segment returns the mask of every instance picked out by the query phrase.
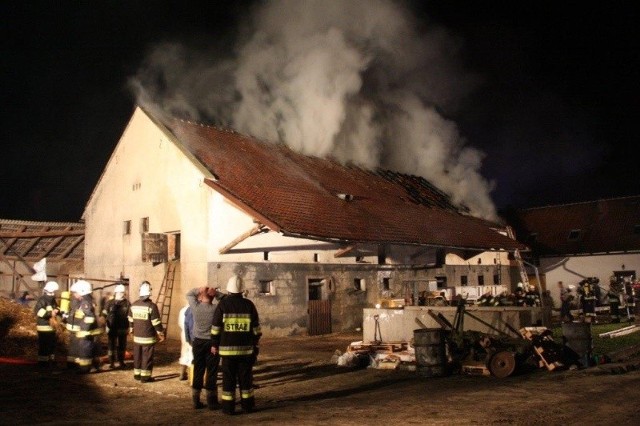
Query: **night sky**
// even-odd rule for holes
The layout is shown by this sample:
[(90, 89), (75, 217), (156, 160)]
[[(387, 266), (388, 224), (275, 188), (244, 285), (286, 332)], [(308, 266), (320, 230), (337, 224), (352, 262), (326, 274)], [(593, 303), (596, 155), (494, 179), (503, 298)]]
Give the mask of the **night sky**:
[[(481, 174), (496, 184), (491, 196), (498, 209), (539, 206), (640, 194), (640, 162), (632, 149), (638, 117), (636, 106), (640, 84), (636, 82), (640, 50), (637, 26), (639, 16), (634, 2), (604, 2), (578, 8), (562, 2), (526, 1), (508, 2), (490, 1), (424, 0), (408, 4), (423, 25), (441, 24), (459, 44), (464, 68), (481, 82), (455, 110), (445, 112), (458, 126), (467, 143), (486, 153)], [(0, 195), (0, 218), (22, 220), (79, 221), (86, 203), (134, 109), (135, 100), (126, 83), (135, 74), (151, 47), (160, 42), (177, 41), (195, 46), (214, 39), (219, 44), (231, 43), (238, 21), (255, 1), (127, 1), (92, 1), (5, 1), (0, 4), (2, 56), (1, 66), (2, 108), (2, 159)]]

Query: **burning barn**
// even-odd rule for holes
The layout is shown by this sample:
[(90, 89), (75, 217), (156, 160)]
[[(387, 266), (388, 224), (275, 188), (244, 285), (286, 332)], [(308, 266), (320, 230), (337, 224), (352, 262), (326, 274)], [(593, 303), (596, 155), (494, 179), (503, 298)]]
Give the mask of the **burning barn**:
[(137, 107), (86, 206), (83, 216), (85, 224), (85, 276), (108, 280), (129, 279), (132, 295), (143, 280), (150, 280), (171, 335), (177, 336), (176, 318), (188, 289), (205, 285), (224, 288), (225, 281), (236, 272), (248, 283), (248, 293), (259, 309), (265, 335), (276, 336), (302, 333), (317, 334), (361, 328), (364, 310), (389, 297), (416, 304), (420, 293), (439, 291), (453, 296), (462, 292), (480, 294), (488, 288), (512, 288), (519, 279), (519, 268), (510, 253), (526, 247), (502, 233), (497, 225), (467, 215), (443, 193), (422, 178), (380, 170), (370, 171), (325, 159), (302, 155), (280, 144), (271, 144), (227, 130), (166, 117)]

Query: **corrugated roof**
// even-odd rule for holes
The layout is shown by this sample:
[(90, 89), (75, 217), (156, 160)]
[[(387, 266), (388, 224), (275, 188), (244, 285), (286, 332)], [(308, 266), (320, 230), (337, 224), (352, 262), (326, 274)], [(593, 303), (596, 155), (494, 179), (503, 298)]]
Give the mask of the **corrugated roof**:
[(281, 144), (271, 144), (234, 132), (180, 120), (158, 119), (174, 136), (217, 179), (206, 182), (212, 187), (222, 193), (239, 207), (273, 230), (289, 235), (315, 239), (352, 242), (413, 244), (483, 250), (492, 249), (527, 249), (523, 245), (489, 228), (483, 221), (460, 214), (446, 195), (421, 178), (385, 171), (368, 171), (361, 168), (345, 166), (333, 160), (302, 155)]
[(640, 251), (640, 196), (634, 196), (579, 203), (524, 209), (517, 212), (517, 224), (514, 224), (519, 239), (527, 243), (540, 256), (553, 255), (583, 254)]
[(0, 252), (5, 258), (14, 259), (21, 259), (29, 261), (37, 261), (45, 257), (49, 259), (58, 261), (67, 260), (84, 260), (84, 233), (85, 227), (84, 223), (61, 222), (36, 222), (0, 219)]

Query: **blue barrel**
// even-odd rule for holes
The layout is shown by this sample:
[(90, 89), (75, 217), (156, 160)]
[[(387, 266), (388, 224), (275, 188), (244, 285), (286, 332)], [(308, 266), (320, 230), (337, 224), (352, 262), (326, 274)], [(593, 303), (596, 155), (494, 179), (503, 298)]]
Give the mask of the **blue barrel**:
[(416, 371), (421, 375), (428, 377), (439, 377), (447, 375), (447, 354), (446, 347), (445, 330), (438, 328), (429, 329), (429, 328), (414, 330), (414, 344), (416, 364)]

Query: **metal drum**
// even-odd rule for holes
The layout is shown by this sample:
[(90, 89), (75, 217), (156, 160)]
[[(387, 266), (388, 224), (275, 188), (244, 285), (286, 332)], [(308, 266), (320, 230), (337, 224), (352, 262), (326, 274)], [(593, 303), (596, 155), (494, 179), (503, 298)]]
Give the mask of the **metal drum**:
[(591, 358), (593, 347), (593, 341), (591, 331), (591, 323), (574, 322), (570, 323), (562, 323), (563, 344), (578, 354), (585, 367), (591, 364), (590, 360)]
[(428, 377), (439, 377), (447, 375), (447, 354), (446, 347), (445, 330), (439, 329), (420, 329), (414, 330), (414, 343), (416, 363), (416, 369), (419, 374)]

